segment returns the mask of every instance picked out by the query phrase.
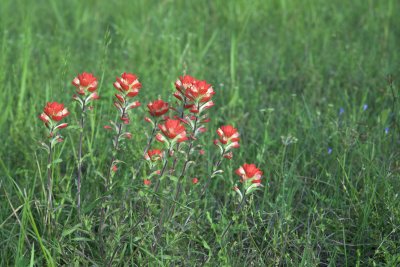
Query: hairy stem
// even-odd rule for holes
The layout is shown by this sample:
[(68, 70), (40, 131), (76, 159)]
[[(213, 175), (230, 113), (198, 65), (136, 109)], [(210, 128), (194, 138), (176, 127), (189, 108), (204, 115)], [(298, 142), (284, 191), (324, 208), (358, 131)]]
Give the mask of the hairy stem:
[[(192, 136), (193, 138), (190, 139), (189, 148), (188, 146), (187, 156), (186, 160), (182, 169), (182, 171), (178, 179), (178, 183), (174, 199), (175, 200), (172, 205), (171, 210), (169, 213), (167, 211), (167, 221), (173, 215), (176, 203), (180, 195), (182, 186), (181, 184), (186, 172), (188, 164), (190, 160), (190, 154), (193, 147), (194, 140), (194, 136), (196, 132), (198, 124), (198, 118), (196, 115), (196, 117), (193, 129)], [(152, 247), (153, 254), (155, 251), (155, 247), (162, 235), (164, 230), (163, 224), (164, 220), (163, 221), (164, 213), (165, 205), (162, 210), (159, 222), (159, 229)], [(178, 150), (179, 148), (179, 144), (178, 142), (177, 149)], [(176, 162), (177, 158), (175, 158), (174, 165)]]
[[(158, 121), (156, 121), (150, 137), (143, 152), (143, 157), (145, 156), (151, 145), (154, 139), (156, 130), (158, 123)], [(142, 166), (143, 168), (143, 161), (140, 161), (139, 165), (133, 177), (138, 177), (136, 176), (140, 173)]]
[(51, 211), (53, 207), (52, 200), (52, 165), (51, 167), (52, 159), (52, 151), (53, 153), (52, 147), (52, 143), (50, 140), (49, 145), (49, 151), (47, 165), (47, 206), (46, 217), (45, 221), (49, 224), (50, 227), (51, 223)]
[(224, 153), (225, 153), (225, 149), (224, 148), (221, 154), (220, 158), (213, 166), (212, 171), (210, 177), (207, 181), (205, 185), (203, 187), (201, 191), (200, 197), (200, 201), (205, 195), (206, 191), (211, 183), (211, 176), (215, 173), (213, 172), (217, 171), (222, 162)]
[[(186, 98), (184, 98), (183, 104), (182, 106), (182, 110), (180, 114), (180, 118), (182, 119), (184, 118), (184, 114), (186, 102)], [(176, 170), (175, 169), (177, 163), (177, 159), (178, 159), (176, 156), (175, 158), (172, 165), (171, 170), (170, 168), (170, 173), (172, 173)], [(180, 145), (182, 143), (178, 143), (177, 146), (177, 151), (179, 151)], [(196, 121), (197, 123), (197, 118)]]
[[(118, 149), (119, 144), (119, 140), (122, 133), (122, 123), (119, 123), (118, 127), (118, 131), (114, 139), (113, 152), (111, 153), (113, 153), (109, 167), (107, 178), (104, 188), (105, 190), (105, 194), (107, 194), (109, 190), (112, 183), (111, 179), (112, 175), (112, 167), (114, 163), (115, 159), (115, 155)], [(107, 210), (104, 206), (104, 205), (106, 201), (106, 197), (103, 197), (102, 200), (100, 219), (99, 231), (100, 243), (101, 254), (105, 257), (104, 241), (103, 236), (103, 230), (106, 216)], [(126, 111), (124, 107), (121, 117), (124, 117)]]
[(153, 134), (155, 134), (158, 122), (159, 121), (155, 121), (155, 123), (151, 133), (151, 135), (143, 152), (143, 155), (144, 157), (150, 147), (153, 141), (155, 135)]
[(78, 153), (78, 167), (77, 186), (77, 204), (78, 216), (80, 219), (81, 203), (81, 190), (82, 170), (82, 152), (83, 138), (84, 124), (85, 120), (84, 119), (86, 108), (85, 104), (83, 104), (81, 116), (80, 127), (81, 127), (80, 132), (79, 144)]
[[(161, 178), (164, 174), (167, 166), (168, 164), (168, 158), (166, 159), (160, 174), (159, 177), (159, 178), (156, 183), (154, 190), (154, 194), (149, 204), (150, 206), (153, 201), (158, 191), (158, 190), (160, 183)], [(168, 152), (168, 156), (169, 154), (169, 150), (168, 150), (167, 154)]]
[[(239, 213), (241, 210), (245, 202), (246, 195), (244, 192), (243, 197), (240, 203), (237, 208), (236, 207), (235, 213)], [(233, 218), (232, 218), (229, 223), (228, 225), (223, 232), (221, 236), (221, 241), (222, 241), (225, 235), (230, 228), (233, 223)]]
[[(190, 141), (187, 153), (187, 157), (178, 180), (178, 183), (176, 192), (175, 197), (175, 201), (179, 198), (182, 186), (182, 179), (184, 178), (187, 168), (188, 164), (190, 161), (190, 154), (193, 147), (195, 135), (197, 129), (198, 123), (198, 116), (196, 116), (194, 125), (193, 130), (192, 137), (190, 140)], [(172, 216), (175, 206), (175, 202), (174, 201), (170, 215), (171, 216)]]

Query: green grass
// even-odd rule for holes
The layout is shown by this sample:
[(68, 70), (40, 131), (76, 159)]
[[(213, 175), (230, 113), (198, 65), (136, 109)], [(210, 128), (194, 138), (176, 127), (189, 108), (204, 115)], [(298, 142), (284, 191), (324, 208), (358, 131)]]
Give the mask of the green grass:
[[(398, 1), (346, 0), (326, 1), (307, 0), (211, 1), (62, 1), (50, 0), (26, 1), (2, 1), (0, 8), (0, 139), (0, 266), (90, 265), (105, 266), (115, 252), (111, 265), (254, 266), (274, 265), (293, 266), (400, 266), (400, 176), (399, 129), (400, 22)], [(132, 179), (146, 141), (145, 104), (159, 96), (172, 101), (173, 81), (185, 71), (214, 85), (216, 105), (210, 111), (212, 118), (208, 134), (200, 141), (207, 146), (207, 156), (210, 161), (215, 150), (212, 144), (217, 126), (229, 123), (235, 125), (241, 133), (241, 148), (235, 151), (232, 161), (223, 163), (224, 176), (215, 178), (205, 200), (197, 210), (197, 190), (179, 199), (172, 219), (166, 224), (159, 248), (153, 254), (151, 247), (160, 211), (158, 205), (147, 206), (153, 193), (142, 186), (141, 176)], [(63, 161), (53, 166), (56, 204), (55, 215), (56, 227), (51, 235), (46, 234), (43, 221), (45, 207), (46, 153), (37, 143), (45, 138), (44, 127), (37, 117), (48, 100), (65, 102), (72, 112), (67, 121), (72, 125), (78, 125), (78, 107), (70, 100), (74, 90), (70, 82), (76, 74), (84, 71), (93, 72), (100, 80), (99, 93), (101, 97), (90, 114), (86, 130), (83, 193), (83, 218), (78, 220), (75, 208), (76, 149), (80, 131), (73, 128), (62, 130), (67, 140), (54, 151)], [(132, 111), (133, 122), (129, 127), (135, 138), (126, 144), (120, 159), (125, 162), (114, 179), (118, 181), (111, 194), (111, 204), (115, 209), (106, 230), (107, 235), (104, 254), (98, 241), (98, 226), (103, 180), (111, 155), (111, 137), (102, 127), (114, 117), (112, 81), (125, 70), (138, 74), (143, 87), (138, 97), (143, 106)], [(233, 171), (244, 162), (255, 162), (264, 172), (265, 187), (254, 195), (252, 201), (238, 214), (225, 240), (219, 238), (234, 214), (238, 202), (231, 188), (238, 178)], [(166, 179), (155, 203), (169, 203), (174, 182)], [(201, 183), (206, 179), (207, 161), (202, 159), (189, 175), (199, 177)], [(298, 143), (283, 146), (281, 136), (297, 136)]]

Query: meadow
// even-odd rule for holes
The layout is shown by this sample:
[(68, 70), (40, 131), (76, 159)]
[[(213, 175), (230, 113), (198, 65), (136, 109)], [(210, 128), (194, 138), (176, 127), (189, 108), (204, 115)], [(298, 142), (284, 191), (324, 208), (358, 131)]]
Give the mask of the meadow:
[[(399, 100), (400, 54), (400, 1), (346, 0), (322, 1), (314, 0), (152, 1), (6, 0), (0, 3), (0, 148), (0, 266), (319, 266), (400, 266), (400, 104)], [(170, 103), (174, 102), (175, 81), (185, 73), (206, 81), (214, 87), (214, 106), (207, 110), (210, 118), (206, 132), (197, 140), (204, 147), (205, 155), (197, 155), (184, 180), (165, 175), (158, 192), (142, 183), (145, 176), (143, 153), (151, 126), (143, 120), (148, 115), (146, 104), (160, 97)], [(113, 152), (112, 135), (103, 127), (118, 117), (113, 103), (115, 78), (124, 72), (135, 73), (143, 85), (137, 98), (143, 105), (131, 111), (131, 123), (125, 127), (132, 133), (132, 138), (123, 142), (118, 152), (119, 166), (113, 177), (114, 185), (105, 192), (103, 185)], [(70, 126), (61, 130), (64, 141), (56, 146), (52, 165), (54, 202), (50, 231), (45, 222), (47, 153), (39, 143), (47, 140), (45, 128), (38, 116), (49, 101), (60, 101), (68, 107), (70, 114), (65, 120)], [(81, 72), (92, 72), (98, 79), (99, 98), (87, 115), (83, 143), (82, 178), (82, 205), (79, 215), (76, 208), (76, 184), (80, 118), (79, 107), (72, 99), (75, 89), (71, 82)], [(234, 149), (232, 159), (223, 161), (220, 175), (213, 177), (203, 199), (201, 188), (207, 183), (218, 148), (213, 144), (218, 126), (232, 124), (240, 132), (240, 148)], [(242, 204), (232, 187), (241, 179), (234, 171), (245, 162), (255, 164), (263, 171), (262, 186)], [(173, 196), (179, 182), (184, 189), (179, 198)], [(198, 177), (198, 184), (192, 184), (192, 177)]]

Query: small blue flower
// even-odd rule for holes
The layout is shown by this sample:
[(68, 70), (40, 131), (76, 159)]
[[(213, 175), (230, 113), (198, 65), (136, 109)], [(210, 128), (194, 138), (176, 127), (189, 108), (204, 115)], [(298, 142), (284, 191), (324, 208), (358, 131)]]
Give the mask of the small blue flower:
[(363, 107), (363, 111), (366, 111), (368, 109), (368, 105), (366, 104), (364, 104)]
[(386, 127), (385, 130), (385, 134), (388, 134), (389, 132), (389, 127)]
[(329, 147), (327, 153), (330, 154), (332, 153), (332, 148)]
[(341, 107), (339, 111), (339, 115), (341, 115), (345, 112), (344, 108)]

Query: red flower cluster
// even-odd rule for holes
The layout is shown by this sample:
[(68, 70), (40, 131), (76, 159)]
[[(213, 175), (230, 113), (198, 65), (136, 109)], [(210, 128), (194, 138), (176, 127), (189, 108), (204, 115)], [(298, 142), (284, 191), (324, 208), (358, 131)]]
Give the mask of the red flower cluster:
[(77, 93), (81, 95), (86, 95), (87, 91), (92, 93), (93, 92), (97, 89), (97, 85), (98, 85), (97, 79), (93, 74), (84, 72), (82, 74), (78, 74), (73, 80), (72, 83), (76, 88), (77, 86)]
[[(69, 115), (69, 111), (65, 108), (63, 104), (56, 102), (48, 102), (45, 107), (44, 106), (43, 112), (39, 117), (47, 126), (49, 123), (61, 121), (64, 118)], [(64, 123), (57, 126), (58, 129), (67, 127), (68, 124)]]
[(169, 104), (160, 99), (152, 102), (147, 105), (150, 115), (154, 117), (159, 117), (165, 114), (169, 109)]
[(260, 169), (257, 168), (255, 164), (249, 164), (245, 163), (236, 170), (235, 173), (241, 177), (240, 183), (241, 182), (251, 181), (251, 183), (256, 185), (257, 186), (261, 186), (261, 180), (263, 173)]
[(232, 146), (233, 148), (237, 148), (240, 146), (238, 142), (240, 139), (239, 137), (240, 135), (237, 130), (237, 129), (230, 125), (225, 125), (227, 126), (221, 126), (221, 127), (217, 129), (217, 133), (219, 136), (219, 142), (225, 145), (227, 144)]
[(129, 73), (122, 73), (121, 77), (117, 77), (113, 85), (121, 94), (115, 94), (117, 99), (114, 103), (115, 107), (120, 111), (120, 118), (125, 124), (129, 124), (130, 120), (127, 111), (131, 109), (135, 108), (141, 105), (139, 101), (134, 101), (130, 102), (128, 99), (137, 96), (142, 85), (138, 80), (137, 76), (133, 74)]
[(211, 99), (215, 92), (210, 84), (203, 80), (198, 80), (190, 75), (181, 76), (175, 83), (175, 86), (177, 90), (173, 95), (179, 100), (185, 102), (185, 108), (190, 108), (190, 112), (195, 113), (200, 113), (205, 110), (215, 105)]
[(233, 157), (233, 153), (228, 151), (231, 149), (240, 147), (239, 143), (240, 137), (239, 139), (240, 134), (238, 132), (236, 128), (235, 128), (231, 125), (225, 125), (227, 126), (222, 126), (216, 131), (219, 136), (219, 139), (214, 140), (214, 144), (220, 146), (224, 154), (223, 155), (225, 158), (230, 159)]
[(154, 162), (162, 159), (163, 158), (163, 154), (161, 150), (157, 149), (152, 149), (154, 150), (149, 150), (146, 152), (144, 157), (146, 160)]
[(160, 142), (162, 142), (166, 141), (166, 140), (165, 136), (173, 142), (182, 142), (188, 140), (188, 138), (186, 135), (186, 131), (185, 127), (181, 124), (180, 120), (177, 120), (167, 119), (164, 124), (159, 124), (158, 126), (161, 131), (163, 135), (159, 133), (156, 135), (156, 139)]
[[(97, 90), (97, 86), (98, 84), (97, 79), (93, 74), (84, 72), (81, 74), (79, 74), (73, 79), (72, 84), (76, 87), (76, 91), (78, 95), (73, 95), (73, 99), (78, 102), (80, 103), (82, 109), (84, 109), (88, 103), (92, 100), (96, 100), (100, 98), (96, 91)], [(93, 107), (89, 107), (90, 110)]]
[(140, 89), (142, 85), (138, 80), (137, 76), (133, 74), (129, 73), (123, 73), (121, 76), (116, 78), (116, 82), (113, 84), (116, 89), (122, 93), (127, 97), (134, 97), (138, 94)]
[[(200, 156), (205, 153), (200, 144), (194, 144), (199, 134), (206, 132), (205, 123), (210, 121), (208, 114), (201, 113), (214, 105), (212, 98), (215, 93), (213, 87), (204, 80), (200, 80), (188, 75), (183, 75), (175, 83), (176, 91), (174, 95), (180, 102), (180, 108), (171, 107), (170, 104), (160, 99), (150, 102), (147, 106), (148, 111), (154, 121), (150, 117), (144, 120), (151, 122), (153, 126), (152, 134), (148, 141), (144, 155), (151, 174), (143, 178), (144, 186), (151, 186), (150, 178), (156, 175), (163, 175), (167, 166), (172, 165), (169, 171), (172, 175), (175, 170), (177, 160), (183, 152), (184, 161), (181, 176), (185, 176), (186, 167), (195, 161), (189, 156), (193, 154), (193, 150), (199, 151)], [(139, 94), (142, 85), (135, 74), (125, 72), (112, 84), (118, 91), (115, 95), (114, 105), (118, 109), (121, 122), (110, 121), (113, 127), (106, 125), (104, 129), (115, 129), (116, 134), (113, 140), (113, 152), (119, 151), (120, 140), (132, 138), (132, 134), (124, 130), (123, 123), (128, 124), (129, 120), (128, 110), (140, 106), (140, 102), (132, 99)], [(213, 165), (211, 178), (223, 172), (219, 167), (224, 158), (230, 159), (233, 157), (232, 148), (239, 148), (240, 135), (237, 129), (230, 125), (223, 125), (217, 129), (218, 139), (214, 140), (214, 144), (220, 148), (220, 159)], [(77, 89), (73, 99), (80, 103), (82, 108), (82, 114), (87, 110), (87, 102), (99, 98), (96, 92), (98, 84), (97, 78), (93, 74), (84, 72), (73, 79), (72, 83)], [(67, 127), (68, 123), (56, 124), (70, 114), (63, 104), (55, 102), (48, 102), (39, 118), (45, 123), (52, 137), (54, 130)], [(243, 194), (236, 185), (234, 190), (243, 197), (260, 186), (263, 172), (254, 165), (245, 163), (234, 172), (241, 177), (240, 181), (245, 193)], [(117, 162), (120, 162), (113, 153), (111, 163), (108, 183), (112, 184), (111, 178), (118, 170)], [(168, 152), (160, 149), (149, 149), (154, 138), (168, 147)], [(196, 176), (188, 180), (193, 184), (198, 184), (199, 180)], [(50, 142), (50, 149), (55, 140), (62, 140), (61, 136), (57, 135)], [(166, 114), (169, 110), (178, 113), (170, 118)], [(179, 144), (189, 139), (187, 149)], [(164, 164), (162, 171), (158, 169), (160, 161)], [(83, 129), (84, 116), (82, 115), (81, 129)], [(174, 163), (167, 162), (174, 156)]]

